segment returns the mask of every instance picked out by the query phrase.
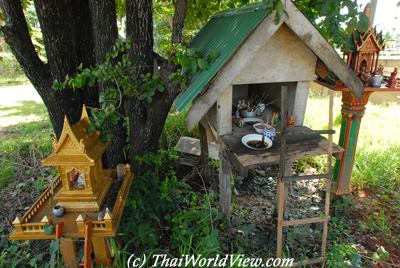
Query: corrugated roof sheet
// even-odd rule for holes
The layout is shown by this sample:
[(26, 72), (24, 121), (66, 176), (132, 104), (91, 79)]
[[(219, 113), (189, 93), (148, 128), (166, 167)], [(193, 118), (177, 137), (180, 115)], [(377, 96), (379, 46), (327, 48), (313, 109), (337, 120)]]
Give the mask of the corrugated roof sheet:
[(191, 47), (195, 48), (206, 56), (212, 53), (217, 53), (218, 57), (207, 69), (199, 73), (193, 77), (186, 91), (180, 94), (175, 101), (177, 108), (181, 111), (187, 107), (203, 90), (230, 58), (251, 33), (263, 20), (267, 15), (265, 6), (259, 3), (245, 6), (237, 9), (232, 9), (218, 13), (211, 18), (209, 22), (205, 25), (193, 39), (191, 43)]

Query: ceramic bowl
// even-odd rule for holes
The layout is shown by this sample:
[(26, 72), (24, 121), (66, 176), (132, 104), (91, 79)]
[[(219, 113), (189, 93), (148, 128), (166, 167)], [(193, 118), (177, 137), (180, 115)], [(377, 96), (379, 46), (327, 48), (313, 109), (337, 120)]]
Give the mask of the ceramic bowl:
[(264, 142), (267, 146), (264, 148), (256, 148), (249, 145), (248, 143), (254, 141), (262, 141), (262, 135), (256, 134), (249, 134), (244, 136), (243, 136), (241, 140), (242, 144), (248, 148), (255, 150), (265, 150), (269, 148), (273, 145), (273, 143), (271, 139), (267, 138), (264, 139)]
[(64, 208), (58, 204), (55, 207), (54, 205), (52, 212), (55, 217), (59, 217), (63, 216), (64, 212)]
[(263, 134), (263, 132), (266, 127), (270, 127), (271, 126), (265, 123), (257, 123), (253, 125), (253, 127), (258, 134)]
[(261, 119), (256, 117), (252, 118), (243, 118), (243, 122), (248, 125), (252, 125), (253, 126), (257, 123), (263, 123), (265, 122)]
[(245, 118), (252, 118), (257, 116), (256, 112), (254, 111), (255, 112), (250, 112), (246, 110), (242, 110), (241, 112), (241, 116)]

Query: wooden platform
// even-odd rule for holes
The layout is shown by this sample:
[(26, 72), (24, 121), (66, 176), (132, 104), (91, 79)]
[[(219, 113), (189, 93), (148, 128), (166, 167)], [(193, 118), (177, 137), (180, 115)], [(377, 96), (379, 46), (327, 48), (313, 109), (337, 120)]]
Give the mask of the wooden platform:
[[(279, 135), (276, 136), (272, 147), (264, 151), (252, 150), (244, 146), (241, 142), (242, 135), (250, 134), (254, 134), (254, 129), (250, 126), (245, 126), (243, 129), (233, 125), (232, 134), (221, 136), (220, 139), (221, 144), (228, 159), (238, 168), (242, 175), (246, 175), (249, 169), (259, 166), (266, 166), (276, 164), (278, 164), (280, 160), (280, 140)], [(312, 129), (305, 127), (295, 127), (290, 129), (291, 133), (287, 138), (287, 160), (290, 161), (301, 159), (307, 157), (311, 157), (326, 154), (328, 147), (328, 140), (319, 134), (312, 133)], [(340, 158), (343, 148), (335, 144), (333, 146), (333, 152), (337, 158)]]

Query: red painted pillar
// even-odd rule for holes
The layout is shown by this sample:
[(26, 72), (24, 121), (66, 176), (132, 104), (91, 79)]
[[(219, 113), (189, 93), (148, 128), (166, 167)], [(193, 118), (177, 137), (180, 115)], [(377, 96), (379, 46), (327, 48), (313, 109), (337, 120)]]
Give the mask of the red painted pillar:
[(349, 91), (342, 91), (342, 120), (340, 134), (339, 144), (344, 150), (342, 158), (336, 160), (334, 171), (335, 192), (336, 195), (350, 194), (350, 181), (352, 173), (357, 144), (357, 141), (362, 117), (364, 114), (366, 105), (369, 97), (372, 93), (372, 91), (364, 92), (361, 100), (359, 100)]

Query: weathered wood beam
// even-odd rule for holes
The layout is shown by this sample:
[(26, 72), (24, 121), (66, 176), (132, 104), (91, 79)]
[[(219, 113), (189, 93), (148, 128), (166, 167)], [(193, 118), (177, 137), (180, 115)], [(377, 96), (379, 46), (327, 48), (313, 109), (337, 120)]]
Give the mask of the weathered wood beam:
[(346, 65), (338, 54), (333, 48), (312, 24), (290, 0), (285, 0), (285, 4), (288, 17), (285, 22), (307, 45), (330, 70), (334, 70), (334, 72), (353, 92), (360, 100), (365, 86), (359, 78), (350, 67)]

